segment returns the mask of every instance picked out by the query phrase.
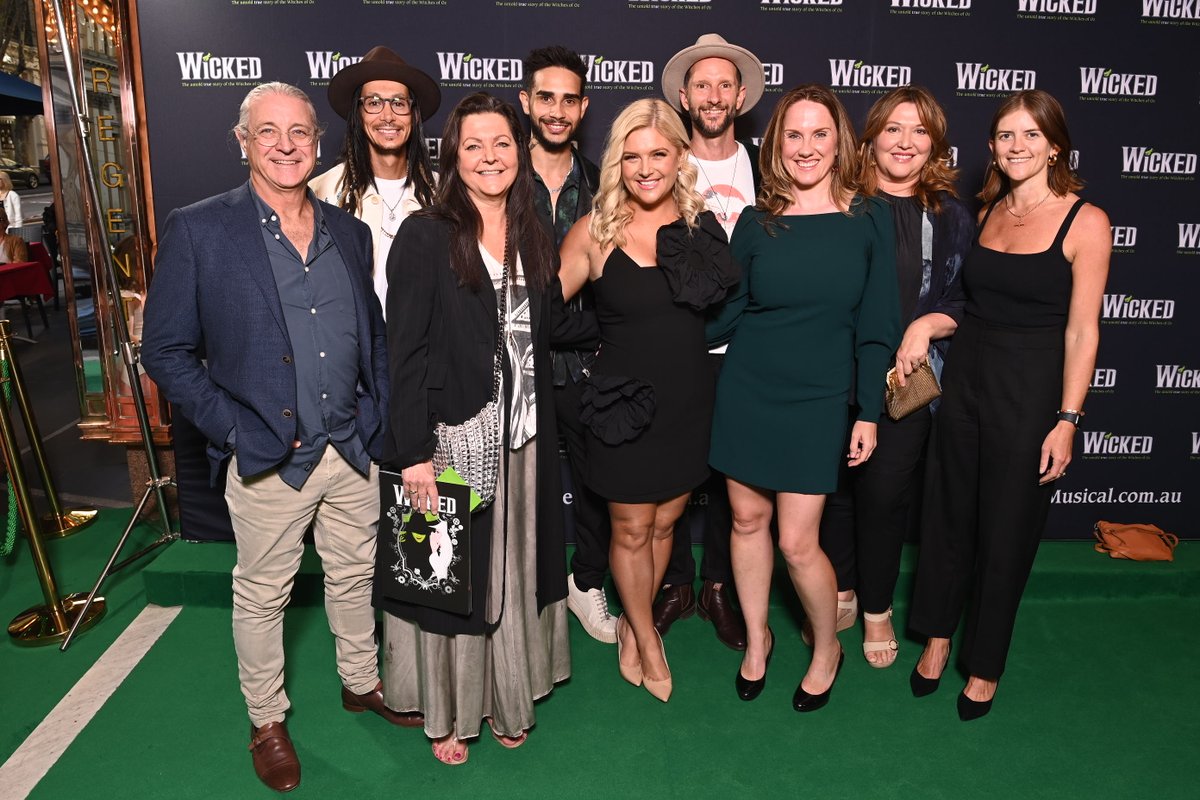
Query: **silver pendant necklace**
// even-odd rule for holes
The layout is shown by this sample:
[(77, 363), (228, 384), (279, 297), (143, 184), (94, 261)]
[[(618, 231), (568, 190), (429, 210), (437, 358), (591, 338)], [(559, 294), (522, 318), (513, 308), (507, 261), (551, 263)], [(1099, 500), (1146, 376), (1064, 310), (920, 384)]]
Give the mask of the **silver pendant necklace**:
[[(701, 160), (697, 158), (696, 162), (704, 179), (708, 185), (708, 190), (715, 199), (719, 209), (714, 213), (719, 221), (723, 224), (728, 222), (730, 214), (729, 210), (732, 203), (732, 196), (724, 197), (722, 203), (722, 197), (717, 193), (713, 187), (713, 183), (707, 174), (704, 168)], [(732, 189), (735, 182), (740, 150), (735, 150), (734, 163), (730, 178), (730, 185)]]
[[(403, 201), (409, 186), (409, 182), (405, 178), (405, 182), (401, 188), (400, 194), (395, 204), (389, 205), (380, 192), (380, 198), (388, 212), (387, 220), (393, 223), (396, 219), (396, 210)], [(388, 232), (381, 224), (380, 229), (382, 234), (389, 239), (395, 239), (395, 232)]]
[(396, 221), (396, 210), (403, 200), (408, 185), (407, 180), (402, 187), (400, 194), (395, 204), (389, 205), (381, 193), (380, 197), (388, 211), (388, 221)]

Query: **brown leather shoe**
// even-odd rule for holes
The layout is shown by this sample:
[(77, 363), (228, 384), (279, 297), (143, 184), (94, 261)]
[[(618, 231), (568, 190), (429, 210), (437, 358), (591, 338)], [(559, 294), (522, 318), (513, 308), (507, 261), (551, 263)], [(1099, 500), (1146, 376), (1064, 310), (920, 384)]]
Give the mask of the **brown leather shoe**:
[(287, 792), (297, 787), (300, 782), (300, 764), (284, 722), (273, 722), (258, 728), (251, 726), (251, 740), (249, 745), (256, 774), (265, 785), (278, 792)]
[(423, 714), (416, 712), (397, 712), (387, 707), (384, 702), (382, 690), (381, 680), (372, 691), (365, 694), (355, 694), (343, 685), (341, 695), (343, 708), (353, 713), (360, 713), (371, 710), (393, 724), (405, 727), (419, 727), (423, 725), (424, 719)]
[(670, 585), (663, 587), (658, 600), (652, 607), (653, 625), (661, 636), (665, 636), (675, 621), (689, 617), (695, 612), (696, 602), (693, 588), (691, 584), (685, 584), (676, 586)]
[(745, 651), (747, 644), (747, 633), (744, 619), (739, 610), (735, 609), (725, 583), (719, 589), (714, 582), (705, 580), (703, 584), (698, 604), (698, 612), (700, 617), (713, 623), (718, 639), (729, 648), (739, 651)]

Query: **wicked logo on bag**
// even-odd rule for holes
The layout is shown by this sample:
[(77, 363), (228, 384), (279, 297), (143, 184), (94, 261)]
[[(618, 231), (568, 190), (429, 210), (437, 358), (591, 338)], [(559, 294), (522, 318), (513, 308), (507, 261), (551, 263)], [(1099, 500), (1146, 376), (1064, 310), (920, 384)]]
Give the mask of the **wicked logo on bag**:
[(394, 600), (465, 615), (471, 612), (470, 510), (480, 501), (452, 470), (447, 470), (437, 482), (439, 497), (437, 513), (424, 513), (414, 509), (405, 493), (400, 474), (381, 469), (380, 474), (381, 506), (375, 575), (376, 588), (383, 596)]

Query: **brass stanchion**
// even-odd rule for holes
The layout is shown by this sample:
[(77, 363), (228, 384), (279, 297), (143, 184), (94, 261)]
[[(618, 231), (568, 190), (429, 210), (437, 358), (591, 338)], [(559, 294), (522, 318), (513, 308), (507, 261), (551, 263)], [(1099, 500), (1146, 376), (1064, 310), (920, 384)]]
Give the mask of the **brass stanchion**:
[[(0, 445), (30, 546), (45, 601), (44, 605), (32, 607), (18, 614), (8, 626), (8, 633), (17, 644), (31, 646), (51, 644), (65, 639), (73, 626), (84, 629), (92, 627), (103, 615), (106, 607), (102, 598), (97, 598), (88, 605), (86, 595), (79, 593), (60, 598), (28, 489), (7, 403), (0, 403)], [(7, 388), (12, 385), (12, 376), (16, 373), (15, 362), (9, 343), (9, 321), (0, 319), (0, 360), (7, 369), (0, 374), (0, 380)]]
[(98, 509), (88, 507), (62, 508), (52, 476), (49, 470), (42, 440), (33, 409), (26, 392), (20, 370), (15, 360), (10, 358), (8, 362), (10, 384), (23, 419), (29, 442), (51, 510), (41, 517), (43, 535), (53, 537), (64, 537), (83, 529), (92, 523), (98, 515)]
[[(92, 255), (101, 266), (103, 289), (115, 311), (112, 321), (115, 343), (124, 363), (134, 409), (137, 415), (149, 476), (144, 494), (116, 547), (97, 580), (71, 630), (62, 642), (61, 651), (67, 649), (107, 577), (157, 548), (179, 538), (179, 534), (172, 531), (165, 490), (174, 485), (174, 480), (160, 474), (154, 442), (138, 369), (138, 345), (132, 341), (121, 299), (121, 287), (110, 248), (101, 245)], [(87, 108), (87, 95), (80, 80), (83, 62), (79, 45), (79, 27), (74, 24), (77, 8), (74, 4), (64, 5), (63, 0), (47, 0), (60, 24), (60, 44), (71, 97), (74, 107), (79, 161), (85, 211), (99, 231), (105, 230), (105, 218), (95, 177), (91, 149), (87, 146), (93, 119)], [(157, 501), (162, 532), (156, 540), (120, 563), (116, 561), (141, 513), (153, 496)], [(71, 8), (69, 17), (65, 8)]]

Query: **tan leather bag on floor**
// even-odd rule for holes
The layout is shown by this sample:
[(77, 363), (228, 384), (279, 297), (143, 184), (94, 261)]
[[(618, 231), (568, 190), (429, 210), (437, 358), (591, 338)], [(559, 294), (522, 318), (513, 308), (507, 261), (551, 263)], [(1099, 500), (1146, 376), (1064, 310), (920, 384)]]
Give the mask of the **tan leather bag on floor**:
[(1102, 553), (1107, 553), (1113, 558), (1141, 561), (1173, 561), (1173, 551), (1179, 541), (1176, 535), (1164, 532), (1161, 528), (1150, 524), (1127, 524), (1098, 521), (1094, 527), (1094, 534), (1096, 539), (1095, 550)]

